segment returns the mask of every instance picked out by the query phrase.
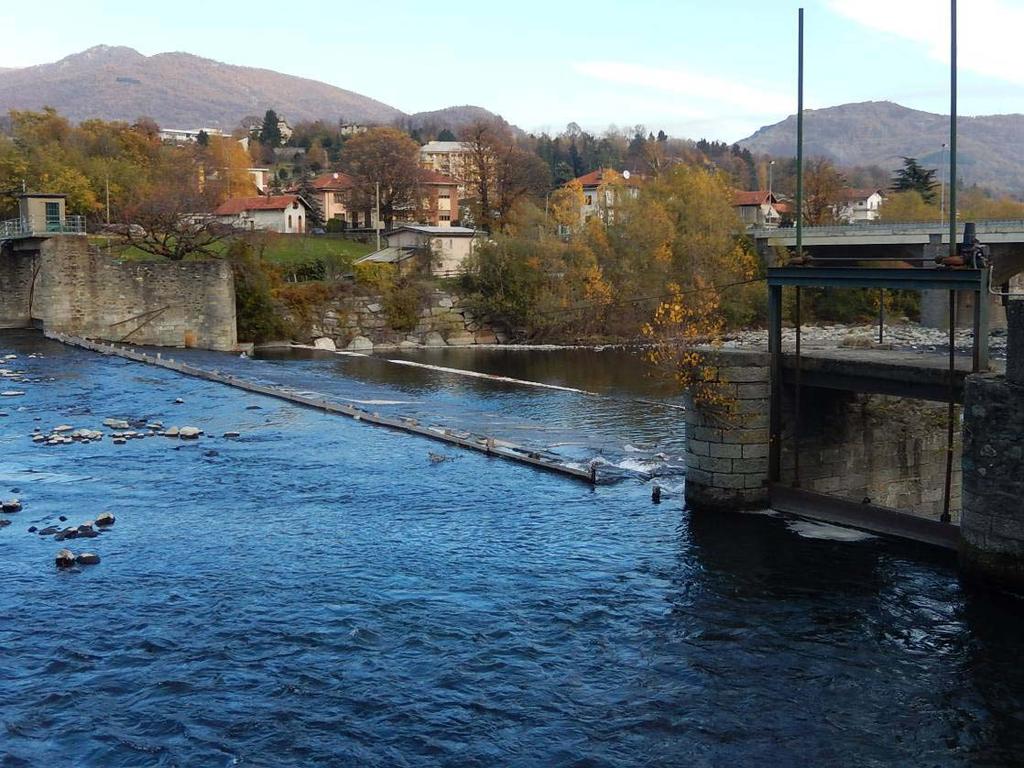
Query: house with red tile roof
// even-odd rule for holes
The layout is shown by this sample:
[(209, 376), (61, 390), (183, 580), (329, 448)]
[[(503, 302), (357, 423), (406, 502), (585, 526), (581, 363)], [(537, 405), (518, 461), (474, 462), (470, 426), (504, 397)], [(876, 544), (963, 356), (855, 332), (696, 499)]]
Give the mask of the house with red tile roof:
[(768, 228), (779, 227), (782, 217), (778, 208), (780, 204), (778, 198), (772, 193), (762, 190), (754, 191), (734, 191), (733, 196), (733, 206), (737, 211), (745, 227)]
[(214, 210), (213, 215), (219, 222), (241, 229), (255, 231), (269, 231), (287, 234), (305, 232), (309, 205), (301, 196), (294, 194), (232, 198), (228, 199)]

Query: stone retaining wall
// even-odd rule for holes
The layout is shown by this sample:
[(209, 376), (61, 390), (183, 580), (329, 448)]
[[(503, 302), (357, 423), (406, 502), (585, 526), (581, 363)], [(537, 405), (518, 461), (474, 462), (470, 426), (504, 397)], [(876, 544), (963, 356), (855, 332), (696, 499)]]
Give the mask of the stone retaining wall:
[(234, 280), (230, 266), (224, 261), (173, 262), (169, 261), (148, 262), (120, 261), (97, 252), (82, 236), (56, 236), (39, 241), (38, 250), (0, 254), (4, 279), (19, 286), (11, 295), (0, 295), (0, 316), (17, 315), (21, 327), (39, 324), (47, 331), (110, 341), (124, 340), (135, 344), (180, 347), (187, 346), (230, 351), (237, 347)]
[(417, 325), (409, 332), (397, 331), (390, 327), (384, 299), (380, 296), (351, 296), (336, 301), (324, 314), (323, 322), (314, 326), (312, 330), (314, 337), (327, 337), (332, 339), (338, 348), (356, 351), (367, 351), (377, 348), (467, 346), (478, 344), (496, 344), (508, 342), (508, 336), (503, 330), (493, 328), (479, 321), (462, 303), (458, 296), (434, 289), (418, 313)]

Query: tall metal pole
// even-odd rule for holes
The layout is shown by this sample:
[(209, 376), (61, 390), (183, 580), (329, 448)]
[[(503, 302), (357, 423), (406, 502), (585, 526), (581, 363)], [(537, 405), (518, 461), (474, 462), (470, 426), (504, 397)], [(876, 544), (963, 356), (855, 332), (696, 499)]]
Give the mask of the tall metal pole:
[(804, 62), (804, 9), (800, 8), (798, 12), (798, 94), (797, 117), (797, 176), (796, 199), (796, 254), (798, 259), (803, 256), (803, 191), (803, 128)]
[(374, 221), (376, 236), (376, 247), (379, 252), (381, 247), (380, 234), (380, 184), (379, 181), (375, 183), (375, 221)]
[(951, 97), (949, 173), (950, 178), (949, 207), (949, 255), (953, 257), (957, 256), (957, 245), (956, 241), (957, 227), (957, 0), (951, 0)]
[(945, 224), (945, 205), (946, 183), (947, 168), (946, 167), (946, 144), (943, 142), (941, 150), (940, 175), (940, 226)]
[[(955, 398), (955, 338), (957, 299), (957, 291), (949, 290), (949, 337), (948, 366), (949, 386), (947, 422), (947, 449), (943, 503), (943, 509), (939, 520), (944, 523), (950, 523), (954, 442)], [(951, 105), (950, 128), (950, 201), (949, 214), (949, 255), (954, 258), (957, 254), (956, 185), (957, 134), (957, 13), (956, 0), (951, 0)], [(979, 300), (987, 300), (987, 297), (979, 296)]]

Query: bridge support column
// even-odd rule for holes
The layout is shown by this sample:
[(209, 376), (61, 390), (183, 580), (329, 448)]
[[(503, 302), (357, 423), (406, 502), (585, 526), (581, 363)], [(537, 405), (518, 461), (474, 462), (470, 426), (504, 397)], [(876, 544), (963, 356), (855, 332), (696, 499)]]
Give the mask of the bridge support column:
[(716, 350), (709, 353), (722, 393), (734, 400), (734, 407), (725, 412), (691, 403), (686, 415), (687, 444), (686, 455), (687, 470), (685, 492), (686, 505), (692, 509), (727, 510), (762, 508), (768, 505), (770, 366), (769, 356), (762, 353)]
[(1024, 301), (1010, 301), (1007, 312), (1009, 343), (1006, 377), (989, 374), (967, 377), (965, 389), (963, 473), (963, 506), (960, 555), (962, 567), (969, 578), (993, 585), (1024, 591), (1024, 432)]

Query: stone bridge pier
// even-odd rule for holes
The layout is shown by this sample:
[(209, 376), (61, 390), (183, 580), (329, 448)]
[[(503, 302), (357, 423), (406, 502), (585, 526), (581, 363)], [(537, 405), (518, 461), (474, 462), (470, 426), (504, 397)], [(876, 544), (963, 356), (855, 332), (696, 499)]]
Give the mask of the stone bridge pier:
[(964, 430), (964, 505), (961, 529), (960, 560), (965, 573), (969, 578), (984, 583), (1024, 592), (1024, 300), (1014, 299), (1008, 303), (1008, 355), (1006, 376), (990, 374), (971, 376), (966, 380)]

